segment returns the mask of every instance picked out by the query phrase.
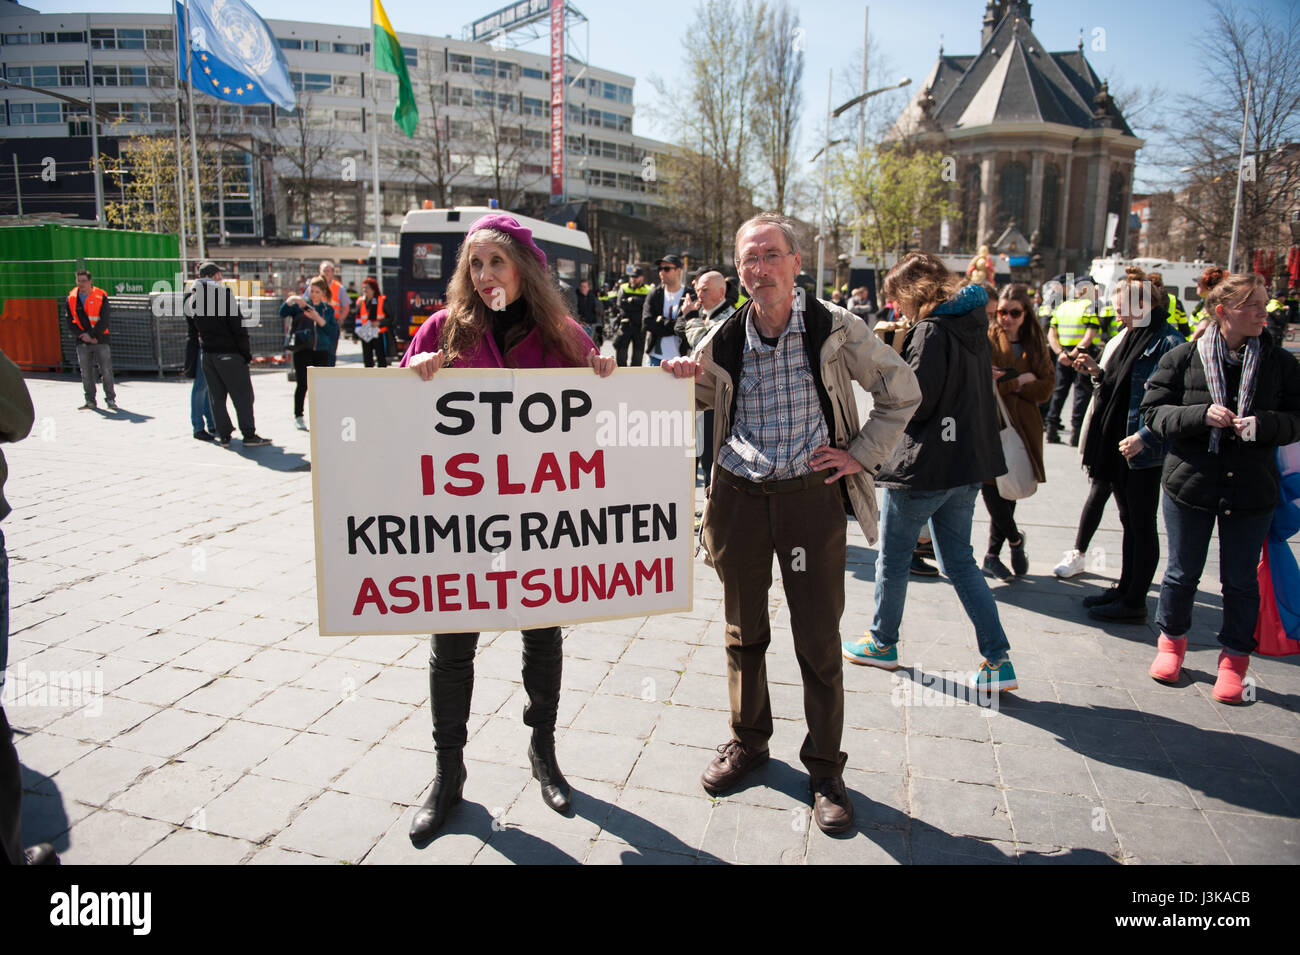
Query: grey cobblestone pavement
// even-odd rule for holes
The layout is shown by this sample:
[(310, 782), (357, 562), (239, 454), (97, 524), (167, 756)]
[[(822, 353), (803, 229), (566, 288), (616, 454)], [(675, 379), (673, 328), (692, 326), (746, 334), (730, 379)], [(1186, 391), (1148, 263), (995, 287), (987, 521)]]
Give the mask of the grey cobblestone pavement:
[[(1170, 689), (1146, 676), (1157, 636), (1153, 626), (1092, 625), (1077, 601), (1118, 575), (1119, 525), (1112, 506), (1096, 538), (1090, 573), (1062, 582), (1050, 570), (1072, 541), (1085, 484), (1073, 448), (1048, 446), (1049, 483), (1019, 508), (1032, 565), (1027, 579), (993, 586), (1021, 685), (993, 714), (963, 702), (956, 681), (979, 665), (973, 633), (948, 583), (912, 580), (897, 674), (845, 665), (847, 782), (856, 805), (857, 827), (847, 838), (830, 838), (810, 823), (806, 776), (796, 754), (803, 735), (800, 681), (781, 587), (772, 589), (773, 639), (768, 665), (776, 724), (771, 761), (738, 791), (714, 800), (701, 789), (698, 776), (728, 733), (720, 586), (712, 570), (697, 562), (693, 612), (568, 628), (557, 752), (576, 793), (572, 818), (547, 810), (527, 767), (519, 633), (483, 634), (477, 659), (464, 801), (447, 832), (419, 851), (405, 833), (433, 775), (425, 636), (320, 637), (317, 633), (307, 434), (293, 430), (290, 385), (281, 371), (255, 374), (258, 426), (274, 447), (226, 450), (192, 440), (188, 423), (189, 382), (130, 379), (119, 383), (120, 414), (77, 410), (81, 389), (73, 379), (31, 378), (38, 419), (31, 438), (7, 448), (12, 629), (8, 695), (27, 689), (27, 699), (6, 700), (24, 770), (26, 841), (53, 841), (67, 863), (1102, 863), (1294, 863), (1300, 861), (1300, 672), (1292, 660), (1252, 660), (1257, 700), (1236, 709), (1212, 701), (1219, 599), (1213, 548), (1198, 602), (1183, 683)], [(857, 636), (870, 623), (875, 552), (851, 523), (844, 636)], [(988, 527), (981, 505), (974, 533), (978, 555)]]

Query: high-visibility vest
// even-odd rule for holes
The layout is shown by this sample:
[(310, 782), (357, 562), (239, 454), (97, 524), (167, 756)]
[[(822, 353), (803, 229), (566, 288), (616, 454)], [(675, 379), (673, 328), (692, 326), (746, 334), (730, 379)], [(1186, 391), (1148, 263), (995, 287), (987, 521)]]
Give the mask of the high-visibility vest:
[[(385, 308), (386, 295), (378, 295), (374, 317), (381, 330), (387, 330), (387, 318)], [(356, 314), (362, 325), (367, 324), (371, 319), (369, 300), (362, 296), (356, 302)]]
[(1099, 324), (1096, 320), (1093, 303), (1090, 298), (1081, 298), (1064, 302), (1055, 309), (1051, 319), (1051, 327), (1056, 329), (1059, 343), (1062, 348), (1071, 348), (1078, 344), (1084, 335), (1086, 327), (1090, 324), (1095, 326)]
[(1271, 314), (1277, 310), (1284, 307), (1284, 303), (1276, 298), (1271, 298), (1266, 305), (1266, 312)]
[(330, 303), (337, 315), (341, 310), (340, 301), (340, 293), (342, 289), (342, 284), (340, 280), (336, 279), (330, 282)]
[(1101, 308), (1098, 314), (1085, 323), (1097, 329), (1097, 333), (1094, 337), (1094, 342), (1099, 346), (1103, 346), (1117, 335), (1123, 327), (1121, 322), (1119, 322), (1116, 310), (1113, 304), (1107, 304)]
[(1173, 328), (1185, 339), (1189, 337), (1191, 332), (1186, 314), (1179, 299), (1174, 293), (1170, 292), (1168, 296), (1168, 324)]
[(84, 333), (93, 334), (95, 327), (99, 322), (103, 306), (107, 299), (106, 292), (98, 287), (92, 287), (91, 291), (85, 297), (84, 310), (90, 325), (89, 329), (83, 326), (78, 313), (78, 289), (74, 287), (68, 295), (68, 305), (73, 323)]

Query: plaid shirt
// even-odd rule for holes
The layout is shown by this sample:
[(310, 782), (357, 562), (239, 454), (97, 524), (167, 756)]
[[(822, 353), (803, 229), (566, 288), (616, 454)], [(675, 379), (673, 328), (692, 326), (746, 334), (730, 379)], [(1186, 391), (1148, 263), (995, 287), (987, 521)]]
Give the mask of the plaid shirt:
[(718, 465), (734, 475), (753, 481), (782, 480), (811, 473), (809, 460), (815, 448), (829, 443), (827, 428), (804, 345), (804, 313), (796, 308), (775, 347), (766, 345), (760, 338), (750, 315), (745, 324), (746, 340), (741, 376), (737, 389), (737, 408), (732, 430), (719, 449)]

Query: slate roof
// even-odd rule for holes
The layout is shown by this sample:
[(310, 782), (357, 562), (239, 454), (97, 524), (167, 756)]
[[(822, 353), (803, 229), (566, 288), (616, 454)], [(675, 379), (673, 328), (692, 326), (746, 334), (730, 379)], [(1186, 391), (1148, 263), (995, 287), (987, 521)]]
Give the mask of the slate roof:
[[(928, 89), (935, 103), (929, 117), (942, 131), (1006, 123), (1053, 123), (1085, 129), (1097, 127), (1093, 101), (1103, 84), (1080, 50), (1060, 53), (1047, 53), (1032, 32), (1029, 22), (1009, 12), (1005, 15), (979, 53), (973, 56), (941, 55), (916, 96), (900, 116), (899, 126), (915, 127), (921, 120), (920, 100)], [(1118, 110), (1111, 109), (1109, 124), (1126, 135), (1134, 135)]]

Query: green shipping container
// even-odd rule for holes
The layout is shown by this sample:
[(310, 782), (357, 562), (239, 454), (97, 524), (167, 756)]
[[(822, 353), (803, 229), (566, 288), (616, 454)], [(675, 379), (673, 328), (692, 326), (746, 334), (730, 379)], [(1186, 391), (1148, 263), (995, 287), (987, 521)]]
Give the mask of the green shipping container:
[(111, 295), (149, 293), (159, 280), (175, 284), (180, 268), (178, 237), (174, 234), (161, 234), (50, 223), (0, 227), (0, 314), (8, 299), (64, 298), (75, 283), (75, 271), (79, 268), (90, 269), (95, 284)]

